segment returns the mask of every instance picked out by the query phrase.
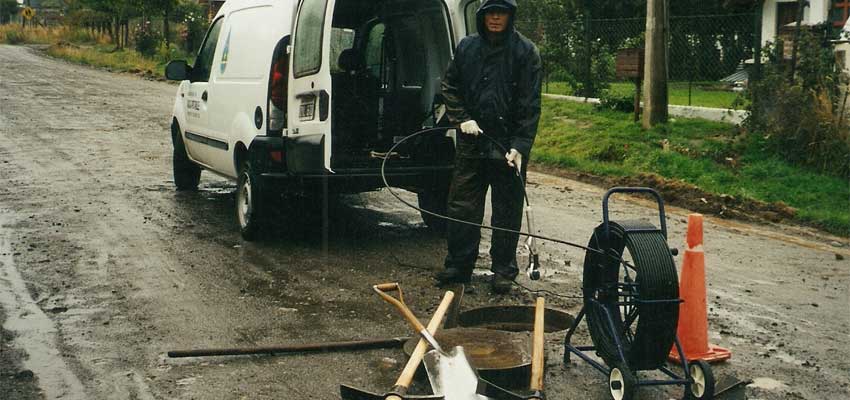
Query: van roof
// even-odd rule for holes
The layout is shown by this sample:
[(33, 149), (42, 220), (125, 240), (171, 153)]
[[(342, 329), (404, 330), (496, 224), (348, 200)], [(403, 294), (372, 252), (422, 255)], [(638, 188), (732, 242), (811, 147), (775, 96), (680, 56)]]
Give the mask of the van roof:
[(236, 10), (252, 7), (279, 4), (287, 5), (293, 9), (298, 5), (298, 0), (228, 0), (223, 5), (216, 15), (216, 18)]

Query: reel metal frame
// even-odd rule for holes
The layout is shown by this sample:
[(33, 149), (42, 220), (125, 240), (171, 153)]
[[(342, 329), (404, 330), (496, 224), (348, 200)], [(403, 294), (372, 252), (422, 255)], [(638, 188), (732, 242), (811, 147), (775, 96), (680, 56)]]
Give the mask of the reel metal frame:
[[(657, 191), (647, 188), (612, 188), (603, 197), (603, 223), (595, 230), (588, 247), (602, 250), (604, 254), (587, 251), (585, 259), (583, 289), (584, 304), (565, 336), (564, 364), (569, 364), (571, 355), (574, 354), (608, 377), (610, 393), (615, 400), (629, 400), (639, 387), (673, 385), (684, 386), (686, 399), (712, 399), (714, 390), (714, 377), (708, 364), (700, 361), (688, 363), (676, 334), (679, 304), (683, 301), (678, 296), (678, 278), (673, 257), (678, 252), (667, 245), (667, 231), (663, 199)], [(616, 222), (609, 219), (609, 199), (614, 193), (651, 194), (658, 204), (660, 229), (641, 220)], [(593, 345), (572, 345), (572, 337), (580, 323), (586, 319)], [(682, 374), (678, 374), (666, 366), (669, 350), (674, 346), (679, 355)], [(640, 379), (637, 371), (660, 371), (668, 379)], [(634, 263), (625, 262), (624, 257), (628, 250)], [(588, 352), (595, 352), (604, 362), (596, 361)], [(694, 381), (694, 375), (700, 377), (700, 382)]]

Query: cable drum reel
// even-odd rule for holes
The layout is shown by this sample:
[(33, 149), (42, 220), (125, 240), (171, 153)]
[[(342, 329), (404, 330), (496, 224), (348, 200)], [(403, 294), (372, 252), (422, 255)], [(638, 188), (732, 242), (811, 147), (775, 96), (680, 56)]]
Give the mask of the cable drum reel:
[[(657, 191), (647, 188), (613, 188), (603, 198), (603, 223), (595, 229), (587, 247), (583, 269), (583, 307), (565, 337), (565, 363), (569, 363), (570, 353), (575, 354), (609, 377), (609, 391), (615, 400), (630, 400), (639, 386), (685, 385), (685, 397), (693, 399), (712, 399), (714, 390), (714, 377), (707, 363), (699, 361), (688, 364), (676, 335), (680, 303), (677, 271), (673, 257), (678, 252), (668, 246), (663, 200)], [(647, 193), (655, 197), (659, 209), (660, 229), (645, 221), (611, 221), (609, 217), (608, 200), (614, 193)], [(587, 317), (587, 324), (593, 346), (573, 346), (570, 340), (583, 317)], [(680, 376), (665, 367), (670, 350), (674, 345), (679, 353), (684, 376)], [(656, 369), (671, 379), (664, 380), (640, 380), (636, 372)], [(595, 351), (608, 367), (589, 357), (584, 351)]]

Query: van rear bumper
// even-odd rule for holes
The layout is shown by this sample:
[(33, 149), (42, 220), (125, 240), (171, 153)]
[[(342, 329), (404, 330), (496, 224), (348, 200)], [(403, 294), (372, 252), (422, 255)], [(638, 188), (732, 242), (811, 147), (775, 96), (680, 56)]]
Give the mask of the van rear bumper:
[[(336, 169), (334, 174), (313, 174), (265, 173), (260, 175), (267, 183), (284, 191), (301, 190), (313, 191), (322, 189), (325, 181), (328, 181), (328, 189), (333, 192), (344, 193), (358, 193), (376, 190), (385, 187), (380, 169), (368, 168)], [(417, 192), (425, 191), (431, 188), (444, 186), (450, 177), (453, 170), (453, 165), (445, 165), (441, 166), (391, 168), (385, 169), (387, 181), (391, 186)]]
[[(334, 173), (320, 174), (302, 174), (298, 176), (307, 179), (317, 178), (338, 179), (345, 179), (361, 177), (376, 177), (380, 178), (382, 175), (380, 169), (370, 168), (351, 168), (347, 169), (336, 169)], [(384, 171), (387, 177), (419, 176), (437, 173), (449, 173), (454, 169), (453, 165), (445, 165), (443, 166), (411, 167), (389, 168)], [(261, 176), (272, 178), (291, 178), (292, 175), (284, 173), (268, 173)]]

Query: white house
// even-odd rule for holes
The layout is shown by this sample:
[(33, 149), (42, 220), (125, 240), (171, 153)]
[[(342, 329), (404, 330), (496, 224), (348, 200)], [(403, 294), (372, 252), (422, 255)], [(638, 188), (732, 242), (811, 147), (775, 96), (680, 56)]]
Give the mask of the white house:
[[(775, 41), (780, 27), (796, 23), (798, 4), (797, 0), (764, 0), (762, 12), (762, 44)], [(829, 21), (839, 28), (844, 26), (850, 12), (850, 0), (809, 0), (809, 6), (805, 8), (802, 21), (803, 25), (814, 25)]]

